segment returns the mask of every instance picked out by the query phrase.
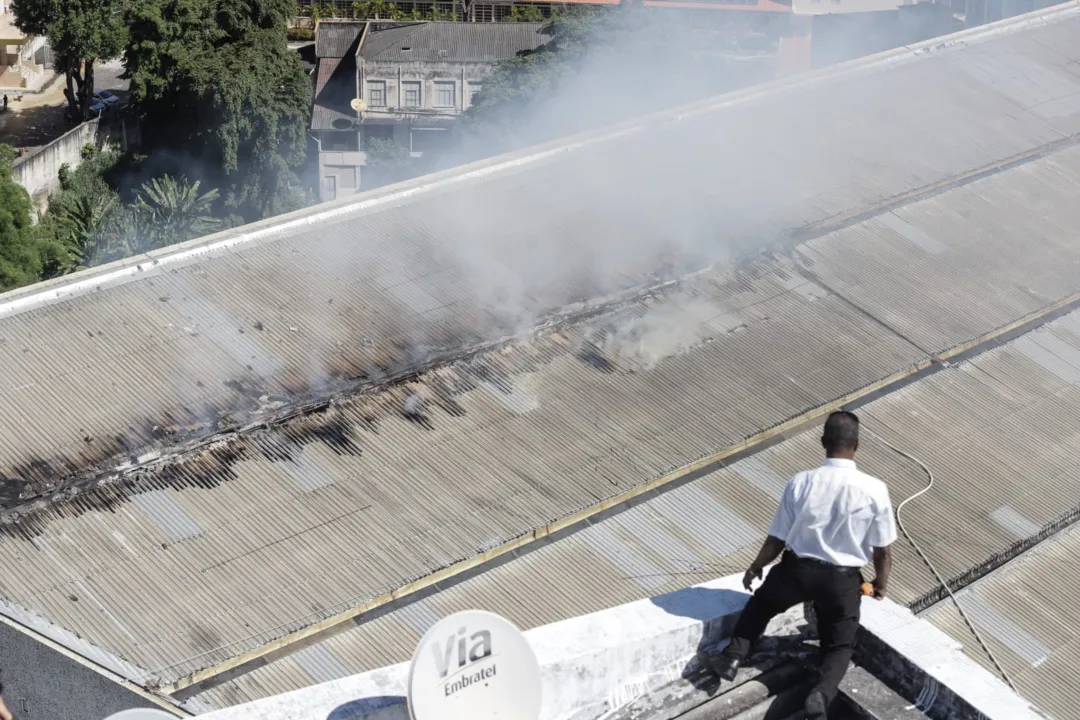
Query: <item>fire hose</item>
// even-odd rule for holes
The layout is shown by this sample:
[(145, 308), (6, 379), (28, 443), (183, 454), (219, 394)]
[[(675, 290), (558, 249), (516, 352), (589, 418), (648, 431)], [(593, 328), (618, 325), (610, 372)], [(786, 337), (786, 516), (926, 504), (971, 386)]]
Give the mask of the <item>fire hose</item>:
[(904, 526), (901, 513), (905, 506), (913, 500), (925, 494), (933, 488), (935, 481), (933, 473), (927, 465), (917, 457), (893, 444), (877, 433), (864, 426), (864, 430), (892, 451), (918, 465), (927, 476), (928, 481), (925, 487), (904, 499), (896, 508), (897, 524), (901, 533), (930, 571), (940, 585), (945, 590), (962, 619), (1007, 685), (1015, 692), (1019, 692), (1004, 668), (983, 638), (949, 586), (932, 562)]

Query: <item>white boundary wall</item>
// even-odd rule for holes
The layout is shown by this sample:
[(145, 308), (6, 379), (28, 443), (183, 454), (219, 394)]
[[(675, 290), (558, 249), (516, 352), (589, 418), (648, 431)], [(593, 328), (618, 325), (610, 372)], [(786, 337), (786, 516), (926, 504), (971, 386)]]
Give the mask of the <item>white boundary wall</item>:
[[(526, 634), (538, 657), (542, 672), (544, 705), (541, 720), (596, 720), (666, 686), (679, 682), (685, 667), (698, 651), (704, 637), (720, 641), (749, 597), (741, 588), (741, 575), (721, 578), (702, 585), (534, 629)], [(958, 644), (928, 622), (915, 617), (907, 609), (892, 602), (864, 599), (862, 627), (991, 720), (1043, 720), (1043, 716), (996, 678), (966, 656)], [(405, 699), (409, 665), (404, 663), (200, 716), (210, 720), (409, 720)], [(779, 618), (770, 632), (801, 622), (801, 609)]]

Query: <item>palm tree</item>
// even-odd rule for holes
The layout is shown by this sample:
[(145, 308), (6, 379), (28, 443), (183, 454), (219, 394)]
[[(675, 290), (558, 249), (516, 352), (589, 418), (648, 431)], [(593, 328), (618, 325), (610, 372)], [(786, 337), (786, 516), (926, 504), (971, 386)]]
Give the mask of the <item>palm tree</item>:
[(199, 195), (200, 182), (190, 183), (183, 176), (178, 180), (167, 174), (143, 184), (136, 198), (135, 208), (146, 220), (152, 235), (150, 247), (140, 249), (153, 249), (180, 242), (209, 233), (219, 225), (220, 221), (212, 215), (212, 208), (219, 196), (217, 188)]
[(117, 196), (113, 194), (98, 194), (91, 196), (80, 196), (63, 203), (56, 210), (54, 215), (60, 231), (56, 236), (66, 256), (65, 267), (61, 268), (61, 272), (70, 272), (88, 267), (98, 254), (99, 250), (100, 231), (117, 205)]

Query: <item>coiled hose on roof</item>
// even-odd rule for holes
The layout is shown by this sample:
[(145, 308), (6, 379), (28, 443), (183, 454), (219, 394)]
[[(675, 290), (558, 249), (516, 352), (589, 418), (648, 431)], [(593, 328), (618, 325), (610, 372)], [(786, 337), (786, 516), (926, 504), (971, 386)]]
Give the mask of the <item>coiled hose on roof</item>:
[(983, 638), (959, 602), (952, 590), (931, 561), (904, 526), (901, 513), (904, 507), (910, 502), (928, 492), (934, 486), (935, 478), (929, 467), (917, 457), (893, 444), (880, 435), (864, 425), (862, 429), (894, 452), (918, 465), (926, 473), (928, 481), (925, 487), (903, 500), (896, 508), (897, 523), (901, 533), (934, 576), (937, 582), (943, 587), (965, 623), (1004, 681), (1015, 693), (1020, 693), (1006, 671)]

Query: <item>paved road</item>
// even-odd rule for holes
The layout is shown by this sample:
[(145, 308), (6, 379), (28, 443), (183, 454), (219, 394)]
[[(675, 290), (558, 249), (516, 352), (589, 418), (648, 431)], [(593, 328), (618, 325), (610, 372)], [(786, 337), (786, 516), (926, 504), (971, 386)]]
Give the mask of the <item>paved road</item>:
[[(66, 103), (63, 93), (65, 82), (64, 77), (57, 77), (42, 93), (25, 95), (21, 100), (11, 99), (8, 112), (0, 112), (0, 143), (5, 143), (17, 148), (39, 146), (50, 142), (68, 130), (70, 126), (64, 121), (64, 110)], [(101, 63), (95, 69), (95, 89), (112, 90), (125, 100), (129, 83), (120, 77), (124, 69), (119, 59), (106, 63)]]
[(123, 67), (120, 60), (115, 60), (105, 63), (100, 63), (95, 68), (95, 85), (96, 89), (102, 89), (114, 91), (127, 91), (129, 86), (129, 81), (121, 78), (120, 76), (123, 72)]

